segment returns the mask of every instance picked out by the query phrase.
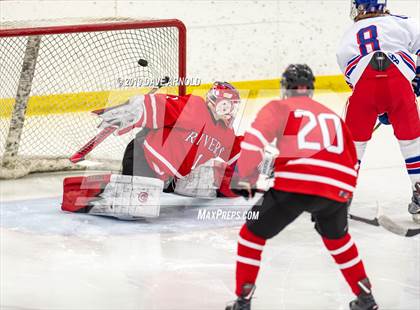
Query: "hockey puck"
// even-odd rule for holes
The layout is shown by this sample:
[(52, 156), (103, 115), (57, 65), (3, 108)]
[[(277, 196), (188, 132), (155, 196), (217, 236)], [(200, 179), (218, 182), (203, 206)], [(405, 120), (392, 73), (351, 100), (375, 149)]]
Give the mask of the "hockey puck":
[(139, 65), (143, 67), (149, 66), (148, 65), (148, 61), (144, 59), (139, 59), (138, 62)]

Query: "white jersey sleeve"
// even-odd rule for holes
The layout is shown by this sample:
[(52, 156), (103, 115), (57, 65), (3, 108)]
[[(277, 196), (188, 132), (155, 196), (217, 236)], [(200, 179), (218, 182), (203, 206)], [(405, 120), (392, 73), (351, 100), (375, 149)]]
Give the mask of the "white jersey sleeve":
[(355, 86), (369, 63), (375, 51), (383, 51), (408, 80), (412, 81), (415, 76), (416, 64), (414, 57), (420, 55), (420, 29), (418, 23), (413, 19), (401, 16), (391, 15), (365, 19), (355, 23), (347, 30), (342, 39), (337, 52), (337, 61), (348, 83)]
[(408, 49), (413, 54), (420, 56), (420, 25), (416, 20), (409, 18), (411, 19), (407, 19), (400, 21), (406, 25), (408, 32), (410, 36), (410, 41)]

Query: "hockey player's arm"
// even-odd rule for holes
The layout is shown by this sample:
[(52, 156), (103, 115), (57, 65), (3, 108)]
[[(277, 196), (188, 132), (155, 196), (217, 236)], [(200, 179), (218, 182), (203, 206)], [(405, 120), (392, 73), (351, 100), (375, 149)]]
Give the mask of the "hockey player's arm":
[(244, 136), (236, 136), (232, 146), (231, 151), (229, 155), (229, 157), (226, 161), (227, 164), (230, 165), (236, 165), (238, 159), (239, 159), (241, 152), (241, 144), (244, 139)]
[(413, 81), (412, 83), (414, 91), (417, 97), (419, 97), (420, 95), (420, 26), (418, 22), (413, 19), (407, 19), (407, 23), (410, 35), (411, 35), (411, 43), (409, 47), (409, 51), (417, 56), (416, 67), (416, 76)]
[(420, 97), (420, 68), (419, 59), (417, 62), (416, 75), (412, 82), (413, 88), (413, 89), (417, 97)]
[(98, 128), (116, 127), (118, 136), (124, 134), (132, 130), (133, 128), (138, 127), (153, 129), (157, 129), (174, 123), (179, 116), (182, 110), (185, 105), (185, 101), (181, 100), (174, 100), (175, 97), (169, 96), (162, 94), (149, 94), (145, 95), (139, 95), (131, 97), (128, 101), (123, 104), (103, 110), (99, 112), (94, 112), (103, 120)]
[(414, 91), (417, 97), (420, 97), (420, 37), (418, 40), (419, 42), (417, 46), (419, 48), (417, 52), (417, 60), (416, 75), (412, 82), (413, 88)]
[(414, 44), (414, 48), (416, 56), (417, 56), (416, 67), (416, 75), (412, 83), (414, 91), (417, 97), (419, 97), (420, 95), (420, 30), (417, 34), (417, 38)]
[(337, 62), (339, 66), (341, 71), (342, 71), (346, 82), (351, 89), (353, 89), (353, 87), (348, 76), (346, 76), (346, 70), (345, 70), (347, 66), (347, 62), (344, 58), (342, 53), (339, 50), (336, 55), (337, 59)]
[(132, 97), (122, 104), (103, 109), (92, 111), (92, 113), (96, 114), (101, 120), (99, 127), (100, 129), (104, 129), (112, 127), (116, 128), (115, 134), (121, 135), (131, 130), (138, 123), (144, 112), (144, 104), (143, 106), (144, 98), (143, 94), (138, 96), (134, 96)]
[(282, 114), (276, 106), (278, 102), (266, 105), (258, 114), (255, 120), (249, 129), (245, 132), (244, 140), (241, 144), (241, 154), (237, 164), (238, 177), (231, 182), (232, 191), (236, 194), (244, 197), (247, 199), (252, 198), (256, 192), (256, 185), (259, 175), (259, 166), (263, 160), (265, 147), (271, 143), (277, 136), (281, 126), (282, 126), (282, 122), (280, 118)]
[(283, 121), (279, 120), (279, 112), (275, 104), (268, 104), (259, 112), (255, 120), (245, 134), (243, 142), (241, 144), (241, 155), (238, 161), (238, 169), (240, 178), (250, 181), (251, 183), (255, 183), (259, 175), (258, 168), (263, 159), (264, 153), (264, 148), (276, 138)]
[(188, 101), (183, 97), (161, 94), (157, 94), (155, 95), (148, 95), (144, 96), (144, 100), (142, 104), (144, 108), (144, 111), (138, 122), (136, 123), (136, 127), (140, 127), (152, 129), (156, 129), (175, 124)]
[(228, 159), (225, 163), (221, 164), (217, 164), (215, 167), (215, 176), (216, 184), (218, 187), (218, 196), (232, 198), (237, 196), (231, 189), (232, 179), (237, 177), (234, 172), (236, 168), (236, 165), (241, 153), (240, 145), (243, 140), (244, 136), (236, 136)]

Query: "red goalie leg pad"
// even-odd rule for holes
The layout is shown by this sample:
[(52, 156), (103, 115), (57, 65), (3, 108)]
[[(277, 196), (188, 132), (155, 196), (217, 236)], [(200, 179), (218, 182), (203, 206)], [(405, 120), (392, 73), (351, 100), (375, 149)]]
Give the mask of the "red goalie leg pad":
[(356, 245), (348, 232), (345, 236), (339, 239), (332, 240), (332, 239), (323, 238), (323, 242), (338, 265), (345, 279), (351, 288), (355, 295), (360, 295), (360, 289), (357, 283), (367, 277), (363, 263), (359, 256), (358, 251)]
[(109, 183), (111, 175), (107, 174), (108, 175), (97, 175), (85, 177), (82, 176), (65, 178), (63, 182), (63, 193), (62, 210), (72, 212), (87, 212), (86, 208), (89, 202), (100, 194), (108, 183)]
[(259, 271), (262, 251), (265, 244), (266, 240), (259, 237), (254, 234), (247, 228), (246, 224), (244, 224), (239, 234), (238, 243), (237, 255), (236, 274), (236, 292), (237, 296), (241, 296), (242, 291), (242, 287), (246, 284), (255, 284), (256, 279)]

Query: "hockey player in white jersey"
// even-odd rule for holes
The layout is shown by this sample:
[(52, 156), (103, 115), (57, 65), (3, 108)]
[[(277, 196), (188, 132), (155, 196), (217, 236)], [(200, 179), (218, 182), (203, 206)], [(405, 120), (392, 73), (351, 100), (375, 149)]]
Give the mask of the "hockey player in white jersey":
[(416, 20), (402, 16), (392, 15), (387, 9), (387, 0), (351, 0), (352, 6), (352, 18), (355, 22), (344, 34), (337, 53), (338, 64), (345, 75), (346, 80), (353, 91), (348, 103), (345, 120), (353, 136), (356, 146), (359, 161), (361, 162), (367, 143), (371, 138), (377, 117), (382, 123), (392, 125), (400, 146), (413, 187), (413, 194), (409, 209), (415, 222), (420, 223), (420, 126), (419, 113), (416, 101), (416, 95), (420, 97), (420, 29)]

